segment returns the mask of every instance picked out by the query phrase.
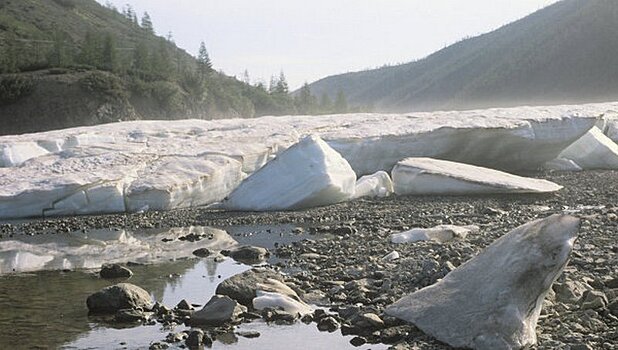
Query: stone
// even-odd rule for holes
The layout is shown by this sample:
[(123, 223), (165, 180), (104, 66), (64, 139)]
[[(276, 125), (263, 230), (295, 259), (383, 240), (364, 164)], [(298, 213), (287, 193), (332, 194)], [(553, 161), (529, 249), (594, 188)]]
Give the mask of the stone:
[(495, 241), (478, 255), (451, 272), (438, 282), (402, 298), (386, 308), (385, 313), (411, 323), (426, 333), (454, 347), (481, 349), (518, 349), (536, 343), (536, 325), (541, 312), (541, 306), (546, 295), (566, 264), (578, 232), (580, 220), (572, 216), (556, 214), (544, 219), (536, 220), (516, 228)]
[(603, 292), (592, 290), (587, 290), (583, 295), (580, 301), (582, 310), (595, 309), (603, 308), (608, 304), (608, 300), (606, 296)]
[(146, 315), (140, 310), (132, 309), (122, 309), (117, 311), (114, 320), (117, 322), (125, 323), (138, 322), (146, 319)]
[(143, 289), (135, 285), (127, 283), (120, 283), (115, 285), (107, 287), (91, 295), (87, 299), (87, 307), (91, 313), (114, 313), (121, 309), (135, 309), (139, 308), (146, 309), (150, 309), (152, 302), (150, 294)]
[(317, 328), (321, 331), (326, 331), (330, 333), (331, 333), (338, 329), (340, 326), (339, 322), (333, 317), (332, 316), (328, 316), (321, 319), (319, 320)]
[(228, 251), (222, 251), (222, 254), (228, 256), (237, 261), (244, 263), (250, 264), (254, 264), (262, 262), (270, 255), (268, 250), (264, 248), (260, 247), (252, 246), (241, 246)]
[(101, 267), (100, 273), (100, 277), (106, 279), (125, 278), (129, 278), (134, 274), (131, 270), (118, 264), (106, 264)]
[(206, 248), (200, 248), (193, 251), (192, 254), (198, 257), (207, 257), (211, 255), (212, 254), (211, 251)]
[(367, 342), (365, 338), (358, 336), (356, 336), (350, 340), (350, 344), (356, 347), (364, 345)]
[(183, 299), (176, 305), (176, 309), (181, 310), (192, 310), (193, 308), (189, 302), (186, 301), (188, 300)]
[(199, 329), (194, 329), (189, 332), (189, 333), (187, 338), (185, 342), (186, 346), (192, 349), (198, 348), (202, 346), (205, 335), (203, 331)]
[(247, 308), (239, 304), (227, 296), (214, 295), (202, 309), (193, 313), (190, 318), (189, 323), (192, 325), (202, 325), (219, 326), (223, 324), (236, 321), (241, 314), (247, 311)]
[(579, 282), (568, 280), (563, 283), (555, 283), (552, 288), (556, 295), (556, 299), (560, 302), (567, 303), (574, 303), (578, 301), (586, 290), (591, 289), (591, 287)]
[(351, 320), (352, 323), (355, 327), (363, 329), (379, 329), (384, 328), (384, 322), (379, 316), (374, 313), (363, 313), (359, 314)]
[(236, 333), (238, 335), (245, 338), (255, 338), (260, 337), (261, 334), (257, 331), (241, 331)]

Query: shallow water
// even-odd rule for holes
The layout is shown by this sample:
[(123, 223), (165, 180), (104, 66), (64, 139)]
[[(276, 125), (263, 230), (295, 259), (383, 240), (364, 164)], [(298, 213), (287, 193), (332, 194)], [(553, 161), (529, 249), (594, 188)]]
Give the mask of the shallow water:
[[(128, 281), (149, 291), (154, 299), (172, 308), (183, 299), (195, 304), (203, 304), (208, 301), (221, 281), (251, 268), (229, 259), (217, 262), (212, 258), (201, 259), (185, 258), (195, 247), (185, 241), (161, 242), (162, 237), (170, 237), (170, 231), (128, 233), (90, 232), (87, 240), (81, 233), (59, 237), (42, 236), (23, 238), (17, 241), (0, 240), (0, 259), (7, 250), (22, 256), (21, 263), (7, 269), (8, 265), (5, 253), (3, 267), (8, 273), (0, 277), (0, 349), (31, 348), (102, 349), (141, 349), (156, 341), (162, 341), (169, 332), (177, 332), (187, 328), (183, 324), (173, 329), (164, 329), (161, 324), (123, 328), (106, 323), (103, 319), (88, 316), (85, 301), (88, 295), (104, 287), (119, 282), (99, 279), (95, 270), (62, 271), (70, 262), (70, 268), (82, 268), (76, 261), (83, 262), (87, 256), (91, 267), (109, 261), (104, 257), (112, 251), (115, 255), (109, 258), (117, 262), (135, 261), (150, 262), (154, 264), (130, 266), (135, 275)], [(255, 330), (261, 333), (260, 338), (248, 339), (233, 335), (216, 341), (212, 348), (265, 349), (295, 349), (355, 348), (348, 343), (352, 336), (343, 337), (339, 331), (332, 333), (319, 332), (314, 324), (307, 325), (300, 323), (290, 326), (269, 325), (261, 321), (239, 325), (237, 331)], [(292, 233), (293, 226), (241, 226), (227, 229), (231, 235), (215, 241), (228, 244), (230, 236), (241, 244), (250, 244), (272, 248), (276, 244), (286, 244), (310, 237), (304, 234)], [(29, 263), (25, 252), (47, 253), (54, 258), (42, 265)], [(24, 273), (12, 272), (14, 267), (53, 270)], [(212, 229), (193, 228), (191, 232), (213, 232)], [(360, 348), (380, 349), (386, 347), (373, 345)], [(186, 236), (186, 231), (176, 231), (176, 237)], [(111, 236), (121, 239), (103, 239)], [(106, 249), (101, 249), (101, 241)]]

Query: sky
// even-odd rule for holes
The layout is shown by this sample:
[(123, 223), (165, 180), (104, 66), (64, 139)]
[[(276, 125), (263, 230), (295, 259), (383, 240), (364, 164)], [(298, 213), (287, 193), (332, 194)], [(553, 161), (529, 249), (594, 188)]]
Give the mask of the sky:
[(232, 76), (242, 77), (246, 69), (253, 83), (260, 81), (268, 83), (271, 77), (283, 71), (292, 89), (330, 75), (378, 67), (387, 64), (403, 63), (422, 58), (461, 39), (491, 31), (558, 1), (555, 0), (310, 0), (96, 0), (101, 3), (110, 2), (120, 9), (129, 3), (141, 17), (145, 10), (149, 13), (157, 33), (164, 36), (171, 31), (177, 45), (196, 56), (201, 41), (205, 42), (214, 67)]

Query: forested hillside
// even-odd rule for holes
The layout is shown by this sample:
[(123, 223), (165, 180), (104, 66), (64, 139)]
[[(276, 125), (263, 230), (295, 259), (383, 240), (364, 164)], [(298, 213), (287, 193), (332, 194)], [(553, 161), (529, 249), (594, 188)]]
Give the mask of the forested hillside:
[(9, 134), (133, 119), (160, 119), (249, 117), (267, 115), (344, 112), (349, 109), (342, 93), (338, 101), (332, 101), (327, 97), (319, 101), (306, 87), (295, 97), (290, 96), (283, 72), (274, 76), (269, 86), (263, 83), (252, 85), (214, 70), (206, 45), (202, 43), (198, 57), (193, 57), (175, 45), (172, 32), (165, 37), (156, 36), (151, 17), (146, 13), (137, 14), (135, 10), (129, 7), (118, 9), (110, 5), (103, 6), (93, 0), (0, 0), (0, 134)]
[(405, 64), (360, 72), (328, 77), (309, 85), (313, 92), (333, 96), (339, 91), (343, 91), (351, 103), (372, 106), (375, 110), (388, 111), (402, 111), (448, 109), (461, 109), (529, 104), (545, 104), (591, 102), (618, 99), (618, 0), (564, 0), (490, 33), (456, 43), (421, 60)]

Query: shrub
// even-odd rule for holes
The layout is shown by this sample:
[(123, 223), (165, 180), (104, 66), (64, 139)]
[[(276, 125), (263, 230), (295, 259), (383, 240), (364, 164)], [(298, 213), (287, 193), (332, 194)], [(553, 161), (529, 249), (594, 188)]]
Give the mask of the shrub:
[(115, 75), (99, 71), (94, 71), (89, 73), (84, 77), (80, 79), (80, 83), (86, 90), (97, 93), (100, 93), (104, 95), (108, 101), (128, 101), (128, 96), (121, 80)]
[(63, 7), (69, 9), (73, 9), (76, 5), (75, 0), (54, 0), (54, 2)]
[(6, 105), (15, 102), (21, 98), (25, 97), (31, 94), (34, 88), (34, 82), (32, 78), (28, 77), (18, 76), (13, 75), (10, 75), (0, 78), (0, 105)]

